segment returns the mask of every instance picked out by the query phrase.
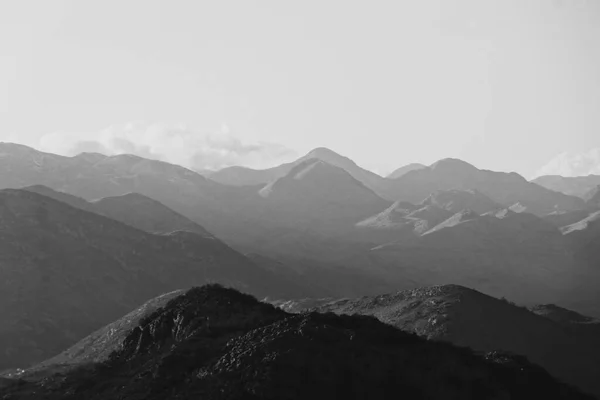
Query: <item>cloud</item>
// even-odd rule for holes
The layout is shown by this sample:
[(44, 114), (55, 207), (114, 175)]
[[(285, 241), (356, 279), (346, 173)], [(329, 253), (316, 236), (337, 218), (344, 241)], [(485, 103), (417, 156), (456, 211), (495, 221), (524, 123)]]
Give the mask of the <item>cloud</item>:
[(282, 145), (263, 142), (244, 142), (232, 135), (228, 127), (224, 126), (219, 132), (207, 133), (198, 132), (183, 125), (167, 125), (136, 123), (112, 126), (99, 132), (86, 134), (54, 133), (43, 135), (35, 147), (43, 151), (70, 156), (85, 152), (94, 152), (111, 155), (128, 153), (181, 165), (194, 170), (214, 170), (234, 165), (239, 165), (255, 168), (265, 168), (289, 161), (298, 156), (296, 152)]
[(542, 167), (536, 172), (535, 176), (548, 175), (559, 175), (567, 177), (584, 176), (591, 174), (600, 174), (600, 148), (595, 148), (586, 152), (580, 153), (571, 153), (565, 152), (558, 155)]

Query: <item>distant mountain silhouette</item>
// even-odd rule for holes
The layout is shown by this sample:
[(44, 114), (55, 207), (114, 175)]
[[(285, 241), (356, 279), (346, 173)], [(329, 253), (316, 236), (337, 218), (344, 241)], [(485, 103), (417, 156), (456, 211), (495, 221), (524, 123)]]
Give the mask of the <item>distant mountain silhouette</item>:
[(406, 165), (395, 170), (385, 178), (392, 179), (396, 179), (400, 177), (413, 170), (417, 170), (419, 169), (426, 168), (426, 166), (422, 164), (416, 163), (413, 163)]
[[(348, 159), (326, 149), (315, 149), (299, 164), (291, 165), (286, 173), (268, 183), (254, 186), (233, 186), (217, 183), (183, 167), (130, 155), (106, 156), (90, 153), (72, 157), (63, 157), (45, 153), (20, 145), (0, 144), (0, 188), (41, 185), (85, 199), (88, 203), (110, 198), (93, 204), (108, 206), (101, 212), (80, 203), (77, 207), (113, 218), (147, 231), (161, 231), (184, 226), (187, 219), (242, 253), (260, 254), (268, 267), (277, 265), (285, 269), (278, 276), (289, 285), (296, 281), (313, 284), (323, 277), (323, 285), (308, 285), (319, 290), (310, 292), (321, 297), (331, 295), (331, 291), (321, 292), (326, 286), (335, 287), (336, 294), (367, 294), (383, 288), (407, 288), (452, 282), (462, 284), (498, 296), (509, 296), (521, 302), (539, 302), (554, 303), (596, 316), (600, 314), (600, 296), (597, 300), (590, 290), (579, 290), (581, 284), (589, 289), (595, 280), (592, 264), (594, 252), (592, 244), (577, 244), (576, 235), (560, 235), (558, 229), (587, 217), (590, 207), (581, 199), (548, 190), (517, 175), (481, 170), (461, 160), (445, 159), (425, 168), (411, 171), (396, 179), (374, 178)], [(486, 216), (475, 218), (425, 234), (464, 209)], [(158, 202), (185, 219), (179, 219), (150, 200), (139, 202), (129, 193), (136, 193)], [(531, 213), (541, 216), (555, 229), (532, 217)], [(301, 265), (308, 266), (302, 279), (297, 279)], [(376, 181), (383, 182), (376, 192), (369, 185)], [(334, 285), (336, 272), (341, 276), (339, 285)]]
[(177, 213), (160, 203), (146, 196), (136, 193), (130, 193), (118, 196), (104, 198), (90, 202), (72, 195), (54, 190), (42, 185), (37, 185), (22, 188), (66, 203), (72, 206), (83, 210), (97, 213), (150, 233), (170, 233), (174, 231), (189, 231), (208, 238), (213, 237), (210, 233), (198, 224)]
[(210, 286), (193, 289), (171, 299), (163, 307), (145, 312), (135, 324), (128, 321), (117, 322), (111, 338), (94, 349), (97, 340), (88, 340), (89, 348), (81, 347), (74, 353), (90, 355), (89, 360), (103, 353), (100, 348), (115, 349), (103, 363), (83, 364), (62, 374), (44, 377), (43, 371), (21, 374), (18, 381), (1, 389), (0, 396), (23, 399), (130, 399), (200, 398), (207, 399), (396, 399), (399, 395), (413, 399), (533, 399), (586, 399), (591, 398), (551, 377), (546, 371), (522, 357), (499, 351), (477, 356), (470, 350), (439, 342), (431, 341), (406, 333), (366, 316), (342, 316), (314, 313), (291, 315), (233, 290)]
[(506, 207), (519, 203), (529, 212), (538, 215), (544, 215), (558, 210), (563, 211), (570, 211), (586, 208), (582, 199), (549, 190), (538, 185), (527, 181), (521, 176), (515, 173), (496, 172), (479, 169), (463, 161), (455, 159), (443, 159), (433, 164), (429, 167), (409, 172), (397, 179), (389, 180), (390, 184), (382, 193), (385, 198), (396, 200), (403, 200), (413, 202), (420, 202), (432, 193), (439, 190), (456, 189), (470, 189), (478, 191), (492, 200)]
[(207, 176), (211, 179), (222, 184), (242, 186), (243, 185), (253, 185), (266, 184), (286, 175), (296, 166), (312, 159), (318, 159), (332, 165), (343, 169), (359, 181), (374, 191), (378, 191), (384, 181), (382, 177), (358, 166), (355, 162), (348, 158), (340, 155), (329, 149), (321, 147), (312, 150), (308, 153), (294, 162), (283, 164), (279, 166), (263, 170), (258, 170), (242, 167), (229, 167), (212, 173)]
[(578, 386), (589, 392), (600, 396), (600, 384), (597, 379), (600, 374), (600, 338), (565, 330), (562, 325), (547, 317), (539, 316), (529, 310), (458, 285), (444, 285), (397, 292), (392, 294), (331, 302), (318, 308), (322, 312), (334, 312), (340, 314), (352, 314), (371, 315), (386, 323), (430, 339), (448, 341), (454, 344), (485, 352), (496, 350), (501, 350), (523, 355), (533, 362), (542, 366), (559, 379)]
[(82, 337), (160, 293), (213, 281), (220, 282), (263, 297), (303, 297), (312, 293), (296, 284), (258, 266), (220, 241), (191, 232), (178, 231), (162, 235), (149, 234), (112, 219), (71, 206), (66, 203), (26, 190), (5, 189), (0, 191), (0, 316), (0, 328), (0, 369), (25, 365), (41, 360), (59, 352)]
[(600, 184), (600, 175), (592, 175), (576, 177), (564, 177), (557, 175), (545, 175), (532, 180), (532, 182), (549, 189), (569, 195), (580, 197), (585, 199), (585, 195), (592, 189)]
[(292, 168), (287, 175), (267, 185), (259, 191), (260, 196), (266, 200), (261, 211), (265, 218), (273, 219), (274, 223), (281, 224), (287, 222), (294, 225), (309, 226), (314, 229), (316, 225), (321, 225), (323, 230), (337, 229), (341, 227), (351, 227), (357, 222), (389, 206), (390, 202), (382, 199), (362, 183), (354, 178), (345, 170), (318, 159), (310, 159)]
[(454, 283), (474, 288), (497, 297), (506, 296), (527, 304), (538, 302), (557, 302), (570, 290), (577, 279), (573, 270), (574, 261), (563, 240), (563, 236), (556, 226), (529, 213), (516, 213), (505, 209), (480, 215), (470, 210), (461, 211), (432, 227), (411, 241), (402, 239), (375, 247), (364, 257), (355, 256), (346, 263), (385, 272), (390, 281), (397, 282), (398, 288), (407, 288), (448, 283)]

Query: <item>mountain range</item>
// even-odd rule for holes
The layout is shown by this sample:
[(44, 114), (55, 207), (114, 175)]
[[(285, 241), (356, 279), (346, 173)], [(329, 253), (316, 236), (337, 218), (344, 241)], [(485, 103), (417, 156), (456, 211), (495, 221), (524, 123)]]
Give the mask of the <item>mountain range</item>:
[[(325, 148), (317, 148), (294, 162), (266, 170), (233, 167), (203, 175), (180, 166), (131, 155), (107, 156), (90, 152), (67, 158), (15, 144), (0, 143), (0, 318), (5, 322), (0, 328), (0, 369), (27, 368), (29, 376), (46, 376), (59, 364), (74, 364), (78, 370), (68, 377), (84, 383), (86, 376), (112, 380), (105, 373), (78, 368), (86, 363), (112, 364), (112, 356), (142, 321), (144, 310), (157, 310), (192, 286), (218, 282), (290, 310), (296, 303), (308, 306), (331, 303), (317, 311), (391, 316), (380, 320), (435, 341), (447, 341), (482, 352), (508, 351), (523, 355), (548, 370), (551, 375), (592, 393), (600, 394), (589, 374), (598, 372), (598, 357), (584, 357), (585, 350), (597, 346), (595, 317), (600, 317), (598, 252), (596, 244), (600, 236), (597, 190), (580, 197), (557, 191), (514, 174), (481, 170), (461, 160), (443, 159), (429, 166), (409, 165), (384, 178), (360, 167), (350, 159)], [(152, 332), (150, 341), (162, 355), (183, 362), (180, 353), (171, 353)], [(566, 349), (550, 357), (549, 341), (531, 342), (543, 332)], [(137, 362), (133, 354), (113, 365), (119, 370)], [(196, 340), (191, 331), (179, 338), (184, 348)], [(383, 294), (388, 308), (377, 308), (372, 300)], [(316, 316), (301, 323), (318, 324), (333, 317)], [(527, 310), (496, 299), (504, 297), (531, 308)], [(448, 314), (433, 329), (431, 323), (443, 314)], [(566, 322), (567, 314), (572, 321), (589, 318), (586, 323)], [(220, 289), (210, 295), (228, 297)], [(26, 383), (23, 390), (41, 390)], [(235, 331), (250, 334), (244, 325)], [(445, 308), (427, 306), (439, 301)], [(498, 322), (486, 321), (497, 314)], [(488, 333), (483, 326), (497, 327)]]

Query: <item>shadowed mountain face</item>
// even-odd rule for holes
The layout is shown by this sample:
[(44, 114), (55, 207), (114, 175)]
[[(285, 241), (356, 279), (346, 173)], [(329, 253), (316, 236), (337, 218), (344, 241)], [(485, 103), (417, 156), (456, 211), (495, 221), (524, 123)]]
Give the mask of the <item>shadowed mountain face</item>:
[(592, 175), (577, 177), (564, 177), (556, 175), (547, 175), (545, 176), (541, 176), (531, 181), (532, 182), (549, 189), (569, 195), (576, 196), (585, 199), (587, 193), (600, 184), (600, 175)]
[(102, 364), (82, 365), (63, 374), (36, 381), (36, 374), (23, 373), (21, 382), (4, 388), (0, 395), (22, 399), (140, 399), (191, 398), (216, 399), (298, 399), (315, 398), (396, 399), (400, 395), (413, 399), (532, 399), (590, 399), (556, 380), (545, 371), (522, 358), (498, 352), (479, 357), (468, 350), (444, 343), (429, 341), (396, 329), (369, 317), (311, 313), (294, 316), (232, 290), (210, 286), (194, 289), (172, 299), (163, 307), (144, 315), (137, 324), (124, 323), (123, 327), (134, 325), (133, 330), (119, 329), (110, 343), (122, 343), (114, 353)]
[[(317, 308), (322, 312), (334, 312), (340, 314), (352, 314), (371, 315), (386, 323), (430, 339), (448, 341), (460, 346), (466, 346), (479, 351), (502, 350), (524, 355), (533, 362), (542, 366), (559, 379), (578, 386), (586, 391), (600, 395), (600, 384), (596, 381), (600, 373), (600, 337), (567, 329), (560, 323), (553, 321), (555, 312), (543, 317), (528, 310), (464, 287), (453, 285), (429, 287), (360, 299), (335, 301)], [(538, 314), (543, 311), (538, 307)]]
[(72, 195), (56, 191), (41, 185), (24, 187), (24, 190), (35, 192), (62, 202), (83, 210), (93, 212), (124, 223), (141, 230), (151, 233), (170, 233), (176, 231), (183, 231), (192, 232), (208, 238), (213, 236), (202, 227), (158, 202), (138, 193), (129, 193), (124, 195), (104, 198), (90, 202)]
[(0, 321), (0, 369), (26, 365), (57, 353), (89, 333), (158, 294), (211, 281), (221, 282), (260, 296), (301, 297), (310, 294), (294, 284), (258, 267), (251, 261), (218, 240), (189, 232), (179, 231), (163, 235), (153, 235), (100, 215), (82, 210), (31, 191), (7, 189), (0, 191)]
[(600, 212), (597, 211), (590, 214), (585, 218), (575, 223), (561, 228), (565, 240), (576, 261), (574, 272), (576, 273), (576, 280), (570, 295), (562, 299), (559, 304), (582, 313), (596, 317), (600, 317), (600, 291), (597, 290), (600, 285), (600, 249), (598, 245), (600, 238)]
[(585, 204), (582, 199), (549, 190), (533, 183), (528, 182), (518, 174), (481, 170), (463, 161), (454, 159), (445, 159), (437, 162), (429, 167), (409, 172), (397, 179), (391, 180), (389, 186), (381, 193), (384, 197), (395, 200), (403, 200), (413, 202), (419, 202), (438, 190), (459, 189), (476, 190), (505, 207), (518, 203), (525, 207), (528, 212), (538, 215), (544, 215), (557, 210), (566, 211), (585, 209)]
[(403, 239), (375, 247), (364, 257), (356, 256), (347, 263), (380, 272), (403, 289), (436, 284), (453, 283), (471, 287), (497, 297), (505, 296), (526, 304), (541, 302), (556, 302), (564, 298), (578, 278), (573, 269), (574, 259), (565, 246), (563, 235), (556, 227), (540, 218), (528, 213), (516, 213), (505, 209), (482, 215), (466, 210), (451, 216), (419, 235), (413, 235), (411, 240)]

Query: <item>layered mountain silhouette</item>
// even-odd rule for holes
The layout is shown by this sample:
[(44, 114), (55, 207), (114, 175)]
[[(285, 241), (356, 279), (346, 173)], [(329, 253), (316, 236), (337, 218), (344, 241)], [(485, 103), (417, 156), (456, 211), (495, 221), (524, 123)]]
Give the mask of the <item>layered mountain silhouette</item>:
[[(379, 289), (408, 288), (449, 282), (466, 285), (496, 296), (508, 296), (520, 302), (554, 302), (593, 315), (600, 315), (600, 303), (579, 298), (574, 282), (582, 282), (590, 270), (575, 264), (589, 261), (561, 236), (558, 229), (587, 215), (587, 206), (583, 200), (543, 188), (517, 175), (480, 170), (463, 161), (446, 159), (426, 168), (412, 171), (397, 179), (380, 179), (418, 201), (386, 200), (349, 172), (354, 164), (330, 151), (318, 149), (302, 163), (291, 165), (285, 174), (267, 184), (252, 186), (229, 186), (215, 182), (182, 167), (129, 155), (113, 156), (86, 154), (70, 158), (41, 153), (22, 145), (1, 144), (0, 185), (45, 185), (55, 190), (81, 197), (90, 202), (105, 198), (125, 200), (132, 208), (116, 204), (110, 216), (132, 225), (126, 218), (137, 214), (125, 210), (116, 216), (115, 210), (136, 209), (130, 193), (137, 193), (159, 202), (243, 253), (260, 254), (268, 266), (280, 266), (288, 281), (297, 280), (300, 269), (304, 275), (303, 282), (316, 282), (327, 275), (326, 286), (340, 273), (340, 286), (347, 295), (367, 294)], [(555, 231), (530, 216), (532, 212), (548, 218), (578, 215), (572, 220), (554, 221)], [(467, 214), (449, 220), (453, 215), (468, 211), (474, 214), (492, 214), (462, 221)], [(140, 207), (140, 221), (145, 220), (152, 207)], [(156, 221), (137, 228), (152, 231)], [(503, 219), (498, 217), (509, 212), (521, 215)], [(330, 164), (325, 158), (344, 164), (343, 168)], [(319, 290), (321, 296), (332, 295)]]
[(585, 204), (582, 199), (549, 190), (527, 180), (515, 173), (509, 173), (481, 170), (463, 161), (455, 159), (444, 159), (433, 164), (429, 167), (409, 172), (397, 179), (391, 180), (389, 185), (382, 193), (387, 199), (402, 200), (412, 202), (420, 202), (432, 193), (439, 190), (456, 189), (476, 190), (505, 207), (518, 203), (529, 212), (540, 216), (556, 211), (571, 211), (585, 208)]
[(588, 335), (583, 332), (566, 329), (564, 324), (582, 324), (593, 320), (563, 309), (559, 312), (555, 306), (548, 305), (535, 307), (535, 313), (504, 300), (499, 300), (476, 291), (458, 285), (445, 285), (398, 292), (392, 294), (331, 302), (317, 308), (321, 312), (334, 312), (340, 314), (373, 315), (383, 322), (430, 339), (446, 341), (483, 352), (501, 350), (523, 355), (533, 362), (545, 368), (560, 380), (576, 385), (589, 392), (600, 396), (600, 385), (597, 380), (600, 373), (600, 337)]
[(242, 167), (230, 167), (208, 174), (209, 178), (217, 182), (229, 185), (253, 185), (266, 184), (286, 175), (296, 166), (310, 160), (315, 159), (323, 161), (329, 164), (343, 169), (366, 186), (376, 191), (382, 185), (384, 180), (381, 176), (360, 167), (350, 159), (340, 155), (329, 149), (321, 147), (322, 148), (316, 148), (294, 162), (263, 170), (258, 170)]
[(497, 297), (505, 296), (527, 304), (534, 302), (555, 302), (564, 300), (577, 278), (573, 265), (574, 260), (559, 229), (550, 223), (532, 214), (526, 213), (515, 213), (508, 208), (480, 215), (470, 210), (464, 210), (448, 217), (410, 240), (402, 239), (374, 247), (366, 258), (356, 258), (356, 264), (368, 265), (374, 270), (383, 270), (401, 288), (407, 288), (447, 283), (455, 283), (474, 288)]
[(390, 202), (382, 199), (371, 190), (353, 177), (343, 169), (318, 159), (310, 159), (297, 165), (286, 175), (270, 183), (259, 191), (260, 196), (266, 200), (261, 206), (264, 217), (272, 219), (278, 224), (301, 224), (316, 230), (316, 225), (322, 226), (319, 230), (334, 230), (353, 226), (356, 222), (389, 206)]
[[(75, 365), (62, 374), (46, 377), (39, 369), (14, 377), (14, 384), (7, 383), (0, 393), (5, 398), (34, 399), (153, 399), (176, 398), (232, 399), (378, 398), (383, 399), (399, 397), (438, 399), (532, 399), (590, 399), (571, 386), (560, 383), (543, 369), (521, 357), (502, 352), (490, 352), (483, 356), (450, 344), (427, 340), (399, 330), (370, 317), (312, 313), (292, 315), (233, 290), (214, 286), (193, 289), (159, 304), (113, 324), (112, 336), (97, 347), (98, 341), (92, 339), (70, 357), (66, 354), (62, 361), (74, 361)], [(82, 364), (81, 359), (94, 360), (93, 364)], [(101, 348), (114, 351), (102, 354)], [(47, 363), (44, 368), (51, 368), (53, 363)], [(90, 355), (78, 360), (82, 354)]]
[(56, 191), (43, 185), (36, 185), (23, 188), (25, 190), (35, 192), (62, 202), (83, 210), (93, 212), (124, 223), (131, 226), (150, 233), (170, 233), (176, 231), (188, 231), (208, 238), (213, 237), (206, 229), (170, 209), (159, 202), (137, 193), (130, 193), (119, 196), (107, 197), (89, 202), (81, 198), (65, 193)]
[(579, 197), (584, 198), (588, 192), (600, 184), (600, 175), (592, 175), (576, 177), (564, 177), (557, 175), (545, 175), (532, 180), (534, 183), (552, 190), (566, 194)]
[[(318, 391), (331, 399), (340, 394), (333, 384), (349, 377), (362, 382), (353, 392), (382, 398), (401, 389), (412, 398), (512, 398), (575, 394), (520, 356), (489, 352), (499, 350), (518, 353), (549, 370), (557, 378), (599, 393), (591, 376), (599, 371), (584, 350), (597, 347), (600, 294), (598, 189), (571, 196), (528, 181), (517, 174), (481, 170), (461, 160), (443, 159), (429, 166), (409, 165), (384, 178), (362, 168), (348, 158), (320, 147), (295, 162), (260, 171), (237, 167), (201, 174), (173, 164), (131, 155), (107, 156), (91, 152), (68, 158), (13, 144), (0, 143), (0, 321), (0, 369), (28, 366), (26, 374), (5, 374), (0, 386), (10, 398), (115, 398), (114, 388), (124, 388), (126, 398), (202, 397), (211, 398), (280, 398), (282, 388), (274, 380), (290, 383), (297, 398)], [(488, 352), (488, 359), (442, 344), (407, 336), (371, 319), (315, 314), (291, 315), (231, 290), (212, 286), (185, 292), (189, 287), (216, 281), (290, 310), (315, 306), (339, 298), (359, 298), (329, 304), (337, 314), (357, 310), (421, 335)], [(488, 296), (509, 298), (529, 307), (530, 311)], [(306, 371), (328, 379), (307, 381), (299, 377)], [(549, 351), (550, 341), (558, 342), (559, 351)], [(420, 350), (405, 350), (405, 339)], [(446, 371), (465, 367), (457, 377)]]
[(3, 322), (0, 326), (0, 369), (27, 365), (59, 352), (80, 338), (132, 309), (144, 301), (161, 293), (211, 281), (221, 282), (259, 296), (289, 297), (306, 296), (307, 292), (292, 281), (261, 268), (219, 240), (189, 231), (176, 231), (166, 234), (150, 234), (104, 216), (73, 207), (63, 202), (26, 190), (5, 189), (0, 192), (0, 317)]
[(422, 164), (416, 163), (413, 163), (406, 165), (395, 170), (385, 178), (392, 179), (396, 179), (402, 176), (411, 171), (426, 168), (426, 166)]

